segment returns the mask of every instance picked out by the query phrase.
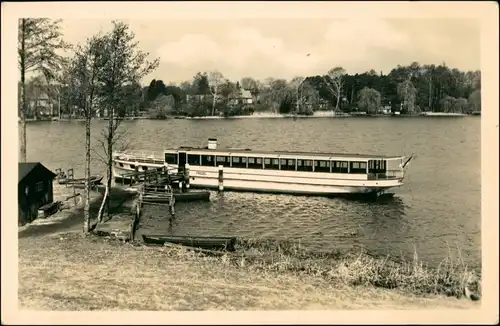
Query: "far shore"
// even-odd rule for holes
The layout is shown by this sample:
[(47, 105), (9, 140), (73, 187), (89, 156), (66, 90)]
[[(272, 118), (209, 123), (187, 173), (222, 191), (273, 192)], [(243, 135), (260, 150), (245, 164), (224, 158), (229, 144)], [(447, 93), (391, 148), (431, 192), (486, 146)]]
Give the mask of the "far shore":
[[(243, 119), (274, 118), (290, 118), (294, 119), (311, 118), (348, 118), (367, 117), (371, 118), (390, 117), (465, 117), (470, 115), (466, 114), (434, 112), (426, 112), (419, 114), (360, 114), (338, 113), (336, 114), (331, 111), (318, 111), (311, 115), (304, 115), (282, 114), (266, 112), (260, 113), (255, 113), (252, 115), (239, 115), (224, 117), (226, 116), (197, 116), (193, 117), (185, 116), (168, 116), (163, 119), (152, 118), (147, 116), (125, 117), (120, 119), (129, 121), (138, 120), (163, 120), (176, 119), (199, 120), (228, 119)], [(42, 119), (26, 119), (27, 122), (48, 122), (67, 121), (84, 122), (85, 118), (64, 118), (52, 117), (54, 118)], [(109, 118), (103, 117), (96, 117), (92, 120), (109, 120)], [(476, 114), (474, 116), (481, 116)]]

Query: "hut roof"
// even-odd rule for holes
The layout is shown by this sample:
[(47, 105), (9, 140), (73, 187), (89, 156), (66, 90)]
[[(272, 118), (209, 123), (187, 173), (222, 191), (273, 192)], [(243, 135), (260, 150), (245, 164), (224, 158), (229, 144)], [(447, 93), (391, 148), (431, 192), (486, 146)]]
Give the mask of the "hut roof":
[(25, 163), (19, 163), (18, 166), (18, 182), (20, 182), (23, 180), (35, 170), (38, 169), (42, 169), (44, 173), (48, 173), (52, 178), (56, 176), (56, 174), (51, 171), (44, 166), (39, 162), (27, 162)]

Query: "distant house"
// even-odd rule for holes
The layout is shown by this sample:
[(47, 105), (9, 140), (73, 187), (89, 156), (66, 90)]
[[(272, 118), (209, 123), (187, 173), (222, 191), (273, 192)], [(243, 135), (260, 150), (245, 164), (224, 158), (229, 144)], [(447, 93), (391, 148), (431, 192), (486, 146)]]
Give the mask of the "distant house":
[(385, 106), (378, 111), (378, 113), (382, 114), (387, 115), (391, 114), (391, 106), (387, 105), (388, 106)]
[(44, 205), (53, 202), (53, 180), (57, 175), (38, 162), (31, 162), (29, 163), (19, 163), (18, 166), (19, 171), (18, 172), (18, 224), (23, 225), (34, 220), (37, 216), (39, 208)]
[(234, 93), (229, 96), (229, 100), (228, 104), (230, 105), (247, 104), (253, 104), (253, 97), (250, 91), (250, 90), (241, 89), (241, 90), (233, 92)]
[(250, 91), (251, 90), (247, 90), (243, 89), (241, 91), (241, 100), (243, 104), (253, 104), (253, 97)]

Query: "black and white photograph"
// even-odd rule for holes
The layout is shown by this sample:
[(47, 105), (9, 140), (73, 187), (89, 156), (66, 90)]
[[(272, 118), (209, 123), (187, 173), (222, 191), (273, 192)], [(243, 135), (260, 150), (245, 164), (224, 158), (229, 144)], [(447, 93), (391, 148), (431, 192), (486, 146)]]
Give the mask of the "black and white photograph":
[[(340, 2), (80, 2), (2, 3), (2, 312), (7, 299), (21, 321), (26, 312), (36, 325), (38, 313), (55, 312), (44, 323), (91, 323), (86, 314), (60, 319), (58, 312), (92, 312), (92, 322), (104, 323), (97, 312), (183, 312), (187, 316), (213, 312), (213, 321), (203, 317), (193, 323), (216, 323), (224, 313), (247, 312), (249, 317), (235, 317), (230, 323), (315, 322), (325, 310), (324, 322), (337, 323), (341, 313), (350, 313), (346, 320), (373, 323), (378, 312), (384, 322), (413, 323), (433, 311), (427, 322), (464, 322), (482, 317), (490, 323), (498, 322), (498, 206), (498, 9), (494, 3)], [(392, 311), (413, 311), (414, 316), (390, 320)], [(13, 183), (17, 168), (17, 207)], [(143, 323), (147, 320), (129, 318), (122, 322)], [(12, 280), (3, 277), (8, 267)], [(178, 325), (190, 320), (179, 317)]]

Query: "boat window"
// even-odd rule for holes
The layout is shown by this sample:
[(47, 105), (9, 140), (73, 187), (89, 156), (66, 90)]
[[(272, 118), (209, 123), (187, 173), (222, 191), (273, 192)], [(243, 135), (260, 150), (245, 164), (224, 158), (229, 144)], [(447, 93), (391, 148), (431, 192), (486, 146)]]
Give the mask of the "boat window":
[(123, 163), (118, 163), (120, 167), (123, 167)]
[(368, 163), (368, 172), (371, 173), (385, 173), (386, 167), (386, 161), (384, 160), (370, 160)]
[(350, 162), (350, 173), (355, 174), (366, 174), (366, 170), (367, 164), (366, 162)]
[(165, 153), (165, 163), (170, 164), (177, 164), (177, 154), (167, 153)]
[(232, 167), (239, 168), (246, 168), (246, 157), (242, 157), (235, 156), (231, 157), (232, 163)]
[(196, 154), (188, 154), (187, 160), (188, 164), (193, 165), (200, 165), (200, 155)]
[[(313, 171), (313, 161), (311, 160), (297, 160), (297, 171)], [(299, 163), (300, 161), (300, 165)]]
[(264, 161), (265, 169), (278, 170), (279, 170), (279, 159), (275, 158), (264, 158)]
[(131, 164), (130, 163), (130, 168), (133, 169), (135, 169), (135, 165)]
[(346, 161), (331, 161), (331, 167), (332, 173), (347, 173), (348, 171), (348, 162)]
[(318, 161), (314, 161), (315, 168), (314, 169), (315, 172), (330, 172), (330, 162), (325, 160), (316, 160)]
[(248, 157), (248, 168), (255, 169), (262, 169), (262, 158), (260, 158)]
[(215, 166), (215, 159), (214, 155), (201, 155), (202, 164), (200, 165), (205, 166)]
[(216, 156), (216, 162), (217, 166), (221, 165), (225, 167), (229, 167), (230, 165), (230, 157), (228, 156)]
[(144, 166), (142, 167), (143, 171), (147, 171), (148, 169), (148, 167), (146, 166)]
[(295, 159), (280, 159), (280, 164), (281, 168), (279, 169), (284, 170), (292, 170), (294, 171), (296, 169), (295, 164)]

